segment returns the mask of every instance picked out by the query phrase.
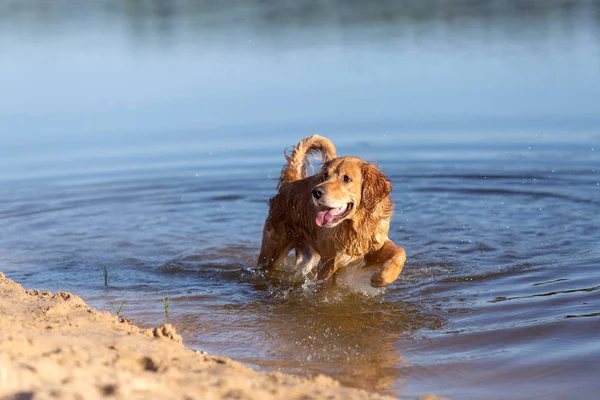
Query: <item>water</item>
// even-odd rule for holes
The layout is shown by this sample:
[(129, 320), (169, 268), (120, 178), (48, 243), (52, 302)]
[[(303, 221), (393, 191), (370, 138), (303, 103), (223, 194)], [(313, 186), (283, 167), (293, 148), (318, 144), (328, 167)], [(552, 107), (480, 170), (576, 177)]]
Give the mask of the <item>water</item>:
[[(121, 313), (144, 326), (173, 322), (190, 346), (233, 357), (260, 369), (309, 374), (326, 373), (348, 385), (410, 398), (429, 392), (457, 399), (476, 399), (593, 397), (598, 391), (600, 308), (600, 154), (600, 3), (595, 1), (495, 2), (248, 2), (127, 1), (78, 3), (57, 1), (3, 1), (0, 14), (0, 270), (27, 287), (75, 292), (95, 307), (114, 311), (124, 302)], [(342, 156), (350, 154), (377, 161), (393, 183), (396, 208), (389, 237), (407, 249), (408, 261), (400, 279), (385, 291), (366, 294), (346, 289), (323, 292), (296, 280), (289, 270), (271, 278), (254, 269), (268, 198), (274, 194), (285, 148), (313, 132), (332, 138)], [(169, 317), (164, 314), (164, 298), (170, 298)], [(109, 287), (104, 286), (103, 269), (109, 270)]]

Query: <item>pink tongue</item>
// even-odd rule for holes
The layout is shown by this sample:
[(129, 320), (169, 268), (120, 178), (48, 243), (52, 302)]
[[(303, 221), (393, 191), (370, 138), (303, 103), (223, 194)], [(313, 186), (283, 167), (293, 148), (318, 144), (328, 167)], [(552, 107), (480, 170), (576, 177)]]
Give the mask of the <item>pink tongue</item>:
[(341, 206), (341, 207), (330, 209), (323, 211), (319, 211), (317, 214), (316, 221), (317, 225), (322, 226), (326, 226), (330, 224), (334, 217), (343, 213), (346, 207), (347, 206)]

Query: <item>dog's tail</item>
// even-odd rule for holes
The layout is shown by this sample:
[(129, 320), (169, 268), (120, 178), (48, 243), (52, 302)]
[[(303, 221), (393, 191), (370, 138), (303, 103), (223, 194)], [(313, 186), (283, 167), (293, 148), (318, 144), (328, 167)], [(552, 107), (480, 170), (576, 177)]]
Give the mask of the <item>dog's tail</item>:
[(332, 142), (326, 138), (318, 135), (314, 135), (301, 140), (292, 150), (290, 154), (284, 153), (287, 163), (282, 170), (278, 186), (278, 188), (287, 183), (301, 179), (307, 176), (307, 167), (311, 165), (308, 157), (317, 153), (321, 154), (323, 163), (324, 163), (336, 157), (336, 150)]

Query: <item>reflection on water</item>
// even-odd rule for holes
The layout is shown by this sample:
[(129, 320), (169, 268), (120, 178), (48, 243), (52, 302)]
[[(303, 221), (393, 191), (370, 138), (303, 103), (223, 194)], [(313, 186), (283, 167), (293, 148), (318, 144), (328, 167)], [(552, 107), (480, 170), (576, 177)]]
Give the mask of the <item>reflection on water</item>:
[[(600, 1), (303, 1), (119, 1), (0, 1), (0, 270), (30, 288), (74, 291), (96, 307), (112, 310), (124, 301), (122, 314), (142, 325), (175, 324), (188, 345), (239, 359), (259, 368), (333, 376), (348, 385), (409, 397), (431, 392), (458, 399), (593, 397), (600, 389), (593, 365), (598, 365), (600, 227), (598, 223), (600, 127)], [(269, 197), (273, 195), (286, 148), (312, 132), (331, 137), (341, 155), (353, 154), (377, 162), (393, 183), (396, 208), (389, 237), (407, 249), (408, 261), (400, 279), (385, 291), (318, 290), (287, 271), (268, 278), (254, 268)], [(163, 298), (171, 299), (169, 315), (165, 317)], [(110, 274), (110, 286), (104, 287), (103, 268)]]
[[(396, 23), (408, 22), (415, 24), (443, 23), (453, 30), (468, 30), (469, 26), (457, 22), (481, 23), (483, 28), (491, 29), (489, 23), (496, 23), (509, 34), (519, 36), (519, 32), (534, 32), (554, 22), (560, 22), (564, 31), (575, 30), (574, 20), (595, 25), (600, 23), (599, 4), (594, 0), (571, 2), (562, 0), (532, 1), (506, 0), (475, 2), (464, 0), (456, 0), (452, 2), (429, 0), (421, 1), (411, 0), (400, 3), (388, 0), (371, 3), (338, 0), (291, 2), (249, 0), (244, 2), (226, 0), (218, 2), (202, 1), (185, 1), (134, 0), (85, 2), (74, 5), (67, 0), (57, 0), (50, 2), (30, 0), (26, 1), (9, 0), (2, 3), (2, 19), (6, 25), (19, 25), (33, 34), (55, 29), (71, 20), (83, 25), (86, 18), (93, 20), (115, 17), (125, 21), (128, 31), (133, 35), (163, 36), (167, 37), (177, 31), (187, 31), (202, 34), (212, 30), (223, 30), (223, 24), (249, 22), (246, 26), (258, 30), (269, 32), (276, 28), (287, 28), (295, 26), (307, 26), (314, 30), (323, 25), (376, 27), (389, 26), (400, 33), (404, 29)], [(37, 31), (21, 23), (34, 23), (42, 27)], [(541, 31), (537, 35), (548, 33)], [(75, 10), (69, 13), (64, 10)]]
[[(194, 290), (188, 295), (173, 297), (174, 309), (194, 309), (198, 302), (210, 303), (207, 308), (190, 313), (170, 314), (170, 321), (180, 329), (182, 334), (191, 336), (190, 345), (226, 353), (249, 364), (269, 369), (280, 369), (301, 374), (328, 374), (346, 384), (371, 390), (390, 391), (397, 389), (404, 377), (400, 376), (398, 366), (404, 362), (402, 351), (395, 346), (399, 340), (410, 342), (410, 332), (426, 329), (440, 329), (443, 319), (435, 313), (425, 311), (418, 301), (391, 301), (380, 295), (365, 295), (342, 288), (324, 291), (316, 284), (301, 279), (291, 270), (274, 275), (247, 267), (255, 262), (255, 249), (232, 247), (213, 253), (189, 256), (168, 262), (159, 267), (160, 272), (168, 274), (170, 279), (186, 277), (200, 283), (215, 281), (215, 289)], [(138, 318), (149, 317), (142, 312)], [(224, 282), (230, 282), (227, 288), (222, 286)], [(235, 260), (246, 260), (239, 265)], [(293, 266), (291, 258), (287, 266)], [(232, 302), (230, 297), (239, 299)]]
[[(236, 285), (235, 292), (225, 295), (255, 298), (250, 302), (233, 302), (220, 298), (210, 290), (206, 293), (174, 298), (178, 307), (187, 302), (210, 301), (220, 305), (170, 318), (185, 334), (203, 339), (191, 340), (189, 344), (224, 352), (253, 365), (299, 373), (325, 373), (349, 385), (373, 390), (390, 391), (405, 378), (399, 375), (398, 365), (404, 362), (401, 350), (396, 347), (399, 339), (407, 342), (411, 341), (409, 333), (422, 329), (438, 329), (443, 325), (440, 316), (423, 310), (422, 305), (414, 301), (395, 302), (380, 296), (365, 296), (342, 289), (323, 291), (314, 284), (303, 283), (297, 280), (292, 271), (274, 279), (260, 270), (232, 268), (232, 264), (205, 266), (180, 262), (178, 267), (160, 267), (170, 274), (194, 274), (199, 281), (218, 280), (220, 292), (224, 280), (238, 280), (242, 287)], [(235, 327), (231, 327), (231, 318), (235, 319)], [(214, 294), (215, 299), (207, 299)]]

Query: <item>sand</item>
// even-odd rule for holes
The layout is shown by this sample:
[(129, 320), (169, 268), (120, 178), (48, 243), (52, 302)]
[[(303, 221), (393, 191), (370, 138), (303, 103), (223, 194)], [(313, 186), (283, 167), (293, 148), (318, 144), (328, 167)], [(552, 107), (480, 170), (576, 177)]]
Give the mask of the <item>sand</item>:
[(255, 399), (385, 399), (382, 395), (345, 387), (329, 377), (302, 378), (275, 372), (259, 372), (225, 357), (208, 355), (185, 347), (175, 329), (169, 325), (150, 330), (141, 329), (125, 319), (89, 308), (79, 296), (63, 292), (53, 293), (37, 290), (26, 290), (0, 273), (0, 399), (101, 399)]

